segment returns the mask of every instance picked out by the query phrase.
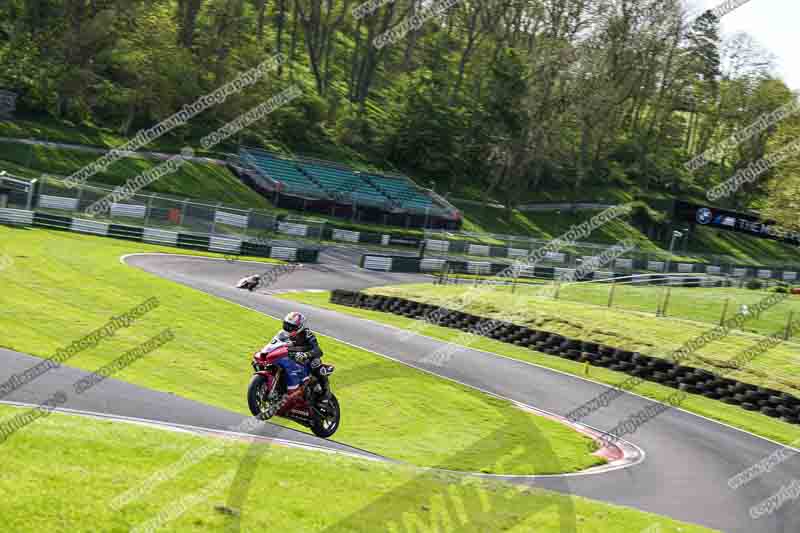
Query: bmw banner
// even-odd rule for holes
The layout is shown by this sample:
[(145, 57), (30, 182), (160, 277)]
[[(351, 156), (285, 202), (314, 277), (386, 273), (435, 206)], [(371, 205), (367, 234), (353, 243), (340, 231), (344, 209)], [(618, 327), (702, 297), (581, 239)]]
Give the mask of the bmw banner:
[(737, 212), (710, 206), (704, 206), (682, 201), (676, 201), (674, 211), (675, 219), (702, 226), (748, 234), (752, 236), (784, 242), (795, 245), (800, 245), (800, 233), (789, 229), (778, 226), (771, 220), (764, 220), (755, 215)]

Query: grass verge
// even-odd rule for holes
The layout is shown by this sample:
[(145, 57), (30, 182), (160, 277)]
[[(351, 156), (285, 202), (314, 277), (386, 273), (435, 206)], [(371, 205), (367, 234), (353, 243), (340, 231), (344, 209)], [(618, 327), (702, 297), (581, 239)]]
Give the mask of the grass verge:
[[(36, 229), (13, 229), (0, 226), (0, 256), (11, 258), (0, 273), (3, 305), (0, 321), (3, 347), (44, 357), (78, 339), (120, 313), (155, 295), (162, 304), (114, 337), (68, 361), (71, 366), (93, 371), (168, 327), (174, 332), (175, 339), (114, 376), (122, 380), (247, 414), (245, 394), (251, 375), (250, 358), (280, 327), (280, 322), (239, 306), (119, 263), (119, 257), (127, 253), (171, 250), (161, 247), (92, 236)], [(375, 355), (322, 337), (327, 359), (338, 367), (331, 381), (343, 407), (343, 421), (336, 440), (418, 465), (441, 465), (452, 469), (481, 471), (494, 468), (489, 458), (497, 445), (528, 444), (528, 456), (504, 466), (506, 473), (532, 473), (524, 470), (529, 461), (537, 466), (536, 474), (580, 470), (604, 461), (586, 452), (589, 439), (556, 422), (528, 414), (506, 402)], [(555, 449), (550, 461), (534, 460), (541, 452), (529, 446), (533, 441)], [(454, 450), (472, 450), (452, 458)], [(494, 441), (482, 441), (488, 434), (496, 437)]]
[[(768, 296), (766, 292), (724, 288), (672, 288), (666, 317), (656, 318), (654, 312), (663, 288), (651, 287), (616, 286), (614, 294), (614, 308), (606, 308), (610, 286), (579, 284), (561, 286), (558, 300), (552, 297), (553, 287), (518, 286), (514, 291), (508, 286), (484, 286), (476, 290), (471, 287), (454, 285), (435, 286), (422, 284), (371, 289), (372, 292), (432, 303), (448, 308), (460, 307), (466, 301), (466, 312), (493, 318), (505, 316), (515, 323), (583, 340), (597, 342), (654, 356), (667, 357), (686, 342), (718, 326), (725, 300), (730, 300), (726, 316), (730, 318), (738, 311), (740, 304), (752, 305)], [(731, 378), (800, 395), (800, 360), (797, 342), (786, 342), (752, 360), (749, 365), (733, 372), (729, 360), (767, 335), (784, 331), (790, 316), (796, 321), (800, 316), (800, 298), (792, 296), (743, 323), (746, 331), (736, 331), (690, 355), (685, 364), (722, 372), (730, 372)]]
[[(681, 407), (686, 410), (783, 443), (788, 444), (800, 437), (800, 427), (760, 414), (699, 396), (689, 395)], [(590, 367), (588, 377), (584, 373), (584, 364), (483, 337), (474, 337), (468, 347), (532, 363), (609, 385), (615, 386), (629, 377), (625, 374), (600, 367)], [(450, 328), (428, 325), (418, 330), (418, 320), (408, 318), (378, 311), (373, 311), (329, 303), (329, 293), (283, 293), (280, 297), (382, 323), (403, 329), (412, 329), (430, 337), (453, 343), (461, 332)], [(662, 400), (673, 394), (675, 390), (656, 383), (644, 382), (630, 391), (657, 400)], [(379, 293), (395, 292), (397, 297), (404, 288), (377, 288), (369, 291)], [(628, 321), (620, 324), (620, 328), (626, 328), (631, 336), (637, 329)], [(672, 330), (672, 336), (684, 335), (685, 331)], [(743, 340), (727, 338), (717, 344), (727, 341), (739, 343)], [(571, 318), (573, 324), (580, 326), (580, 319)]]
[[(368, 532), (386, 530), (393, 521), (396, 531), (409, 522), (462, 531), (535, 531), (555, 533), (563, 530), (566, 518), (580, 524), (580, 532), (638, 532), (657, 522), (662, 533), (703, 533), (711, 530), (626, 508), (537, 489), (522, 489), (499, 483), (468, 481), (445, 475), (421, 474), (412, 468), (261, 444), (253, 447), (264, 454), (246, 469), (253, 479), (238, 508), (229, 508), (230, 483), (215, 485), (215, 481), (233, 472), (248, 457), (248, 444), (236, 441), (219, 441), (219, 451), (149, 490), (142, 497), (116, 511), (110, 506), (115, 498), (179, 461), (187, 454), (217, 441), (208, 438), (54, 413), (20, 431), (2, 445), (5, 466), (0, 474), (0, 512), (7, 530), (23, 533), (50, 530), (82, 532), (123, 531), (148, 524), (160, 516), (168, 518), (159, 524), (171, 532), (223, 531), (240, 519), (240, 530)], [(0, 418), (11, 416), (19, 410), (0, 405)], [(264, 495), (275, 495), (265, 506)]]
[[(253, 208), (271, 208), (269, 201), (244, 184), (224, 166), (211, 163), (186, 162), (176, 171), (166, 175), (146, 187), (143, 192), (161, 193), (181, 197), (218, 202), (236, 207)], [(43, 173), (66, 176), (98, 160), (102, 155), (77, 150), (35, 145), (28, 145), (0, 140), (0, 169), (6, 168), (25, 177), (38, 177)], [(122, 185), (127, 181), (163, 163), (159, 160), (140, 158), (124, 158), (115, 162), (105, 170), (91, 177), (90, 182), (112, 187)]]

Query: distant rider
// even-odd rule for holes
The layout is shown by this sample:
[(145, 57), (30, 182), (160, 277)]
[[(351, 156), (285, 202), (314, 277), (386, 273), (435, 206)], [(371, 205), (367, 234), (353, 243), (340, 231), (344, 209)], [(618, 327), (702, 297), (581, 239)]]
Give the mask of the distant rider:
[(261, 281), (261, 277), (258, 274), (250, 276), (241, 279), (237, 284), (237, 288), (245, 289), (251, 292), (257, 288)]
[[(321, 388), (318, 397), (321, 402), (327, 401), (330, 396), (328, 377), (320, 372), (322, 364), (321, 359), (323, 353), (314, 334), (307, 326), (306, 316), (298, 312), (290, 312), (285, 316), (282, 329), (273, 339), (270, 343), (291, 341), (291, 345), (288, 349), (290, 353), (290, 357), (296, 364), (309, 366), (312, 375), (316, 377)], [(287, 378), (287, 394), (283, 402), (292, 402), (300, 397), (302, 389), (300, 387), (302, 374), (296, 365), (284, 358), (275, 362), (285, 370)]]

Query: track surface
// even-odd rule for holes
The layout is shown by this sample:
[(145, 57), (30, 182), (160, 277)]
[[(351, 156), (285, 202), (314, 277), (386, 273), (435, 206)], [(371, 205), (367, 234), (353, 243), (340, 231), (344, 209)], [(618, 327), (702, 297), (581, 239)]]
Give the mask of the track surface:
[[(748, 514), (749, 509), (800, 477), (800, 456), (793, 456), (772, 471), (733, 491), (727, 480), (780, 448), (777, 444), (680, 410), (670, 410), (643, 426), (629, 439), (646, 451), (646, 459), (636, 466), (601, 474), (516, 481), (632, 507), (729, 532), (797, 533), (800, 529), (800, 515), (791, 499), (771, 515), (754, 520)], [(157, 254), (127, 256), (128, 264), (278, 318), (293, 309), (309, 314), (315, 331), (520, 402), (562, 415), (608, 389), (605, 385), (477, 350), (461, 349), (443, 368), (419, 363), (419, 359), (441, 347), (442, 342), (420, 335), (409, 335), (389, 326), (275, 298), (264, 292), (251, 293), (232, 288), (240, 278), (270, 269), (270, 265)], [(110, 379), (75, 400), (71, 407), (225, 430), (243, 421), (241, 415)], [(321, 255), (322, 265), (308, 265), (280, 279), (268, 290), (359, 288), (430, 280), (421, 275), (367, 272), (351, 264), (356, 250), (330, 249)], [(64, 390), (80, 377), (82, 371), (63, 367), (42, 376), (7, 399), (36, 403), (48, 397), (42, 391)], [(590, 415), (584, 423), (608, 431), (623, 418), (652, 403), (646, 399), (626, 393), (608, 406)], [(4, 365), (0, 372), (1, 379), (31, 366), (37, 359), (0, 350)], [(321, 440), (307, 434), (271, 426), (260, 434), (318, 445)], [(366, 454), (366, 452), (328, 442), (341, 451)]]
[[(81, 395), (74, 394), (73, 385), (89, 373), (66, 365), (47, 372), (26, 385), (16, 390), (2, 400), (36, 405), (40, 405), (58, 391), (63, 391), (69, 399), (61, 407), (69, 409), (197, 427), (219, 431), (229, 431), (248, 420), (240, 414), (179, 397), (173, 394), (155, 391), (111, 378), (105, 380)], [(301, 443), (377, 458), (378, 456), (338, 443), (319, 439), (312, 435), (271, 424), (266, 424), (249, 434)], [(4, 381), (14, 374), (18, 374), (36, 365), (42, 359), (0, 348), (0, 359), (4, 363), (0, 373), (0, 379)]]

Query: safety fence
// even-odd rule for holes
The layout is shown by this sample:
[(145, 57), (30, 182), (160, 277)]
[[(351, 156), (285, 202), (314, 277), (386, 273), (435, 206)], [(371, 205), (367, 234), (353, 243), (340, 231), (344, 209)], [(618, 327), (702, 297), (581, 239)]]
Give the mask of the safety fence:
[(331, 227), (326, 227), (324, 235), (325, 240), (348, 243), (376, 245), (395, 248), (408, 249), (418, 249), (422, 243), (421, 239), (408, 236), (403, 234), (399, 234), (359, 231), (350, 230)]
[[(427, 230), (424, 234), (423, 248), (425, 257), (469, 260), (485, 258), (492, 261), (510, 263), (546, 247), (551, 241), (521, 236), (483, 233)], [(800, 272), (800, 265), (792, 264), (788, 261), (769, 264), (745, 264), (734, 257), (711, 254), (688, 253), (672, 254), (666, 250), (644, 250), (634, 247), (619, 256), (617, 268), (630, 271), (641, 270), (662, 272), (675, 271), (689, 273), (704, 273), (704, 268), (711, 267), (712, 273), (716, 266), (723, 271), (732, 272), (737, 269), (764, 270), (761, 276), (754, 273), (751, 277), (775, 278), (766, 272)], [(562, 266), (575, 266), (590, 257), (598, 255), (610, 249), (613, 245), (585, 242), (570, 242), (556, 251), (547, 253), (538, 263)]]
[[(733, 405), (749, 411), (754, 411), (795, 424), (800, 424), (800, 399), (789, 393), (735, 380), (707, 370), (679, 364), (669, 360), (594, 342), (584, 341), (503, 321), (499, 321), (408, 299), (343, 290), (332, 291), (330, 301), (336, 304), (389, 313), (410, 318), (427, 320), (436, 325), (460, 330), (551, 355), (594, 366), (604, 367), (633, 376), (638, 380), (654, 382), (692, 394), (699, 395)], [(790, 330), (787, 326), (787, 338)]]
[(43, 212), (20, 209), (4, 208), (0, 210), (0, 224), (41, 227), (123, 239), (188, 249), (229, 254), (266, 257), (296, 262), (317, 262), (319, 249), (290, 246), (281, 246), (266, 244), (261, 242), (226, 236), (174, 231), (158, 228), (139, 226), (72, 217)]
[[(492, 276), (504, 271), (516, 273), (513, 277), (554, 279), (562, 275), (574, 272), (582, 262), (587, 262), (594, 256), (583, 256), (577, 257), (564, 252), (550, 254), (539, 264), (526, 264), (522, 255), (516, 266), (510, 262), (476, 261), (429, 257), (426, 247), (425, 258), (416, 258), (381, 255), (365, 254), (361, 260), (361, 266), (366, 269), (387, 271), (408, 272), (437, 273), (445, 271), (453, 273)], [(645, 260), (637, 258), (614, 258), (604, 269), (585, 273), (580, 279), (585, 280), (624, 277), (633, 273), (686, 274), (688, 280), (694, 275), (735, 278), (740, 280), (757, 279), (767, 281), (793, 283), (798, 281), (800, 274), (799, 270), (784, 270), (744, 265), (714, 265), (699, 263), (691, 263)], [(554, 266), (553, 262), (565, 266)]]
[(9, 190), (4, 207), (33, 210), (54, 215), (89, 219), (108, 224), (146, 227), (170, 232), (209, 235), (222, 242), (226, 239), (240, 240), (244, 242), (254, 239), (266, 245), (285, 246), (287, 238), (303, 247), (318, 248), (323, 241), (371, 245), (401, 250), (418, 249), (422, 240), (400, 233), (357, 231), (336, 225), (324, 219), (280, 214), (260, 209), (243, 209), (219, 203), (213, 204), (163, 194), (137, 193), (125, 199), (110, 203), (106, 211), (91, 216), (84, 214), (88, 207), (113, 193), (113, 189), (95, 184), (86, 184), (73, 188), (67, 187), (62, 179), (46, 176), (30, 181), (4, 175), (0, 185)]

